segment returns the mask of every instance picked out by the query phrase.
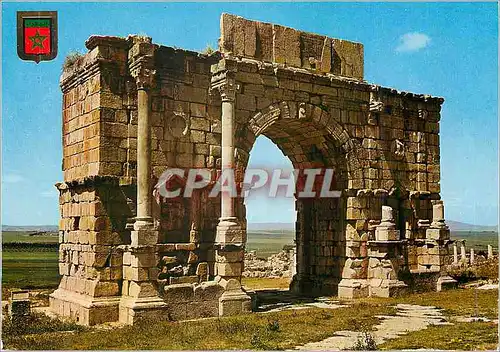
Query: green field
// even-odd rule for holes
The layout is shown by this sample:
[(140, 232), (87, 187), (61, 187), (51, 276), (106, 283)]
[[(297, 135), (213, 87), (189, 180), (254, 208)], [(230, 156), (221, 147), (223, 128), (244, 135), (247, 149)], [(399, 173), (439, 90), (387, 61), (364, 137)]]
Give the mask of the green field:
[(251, 251), (256, 250), (258, 257), (267, 257), (280, 251), (286, 245), (294, 245), (295, 233), (294, 231), (284, 230), (286, 231), (254, 231), (248, 232), (246, 250)]
[(498, 237), (498, 233), (494, 232), (485, 232), (463, 231), (455, 231), (451, 233), (451, 238), (455, 240), (466, 240), (466, 247), (468, 248), (472, 247), (476, 250), (487, 250), (487, 245), (492, 245), (494, 249), (498, 249), (499, 238)]
[(11, 243), (15, 242), (26, 243), (58, 243), (59, 238), (57, 234), (51, 235), (44, 235), (30, 236), (29, 233), (31, 232), (19, 231), (2, 231), (2, 243)]
[[(14, 250), (6, 247), (2, 253), (2, 287), (7, 288), (29, 288), (56, 287), (59, 281), (57, 249), (37, 249), (28, 247)], [(258, 257), (267, 257), (280, 251), (286, 245), (294, 244), (295, 232), (290, 230), (280, 231), (281, 230), (259, 231), (254, 230), (248, 233), (247, 251), (256, 250)], [(492, 244), (496, 250), (498, 246), (498, 238), (496, 233), (486, 232), (453, 232), (452, 239), (465, 239), (468, 249), (471, 245), (476, 249), (486, 249), (488, 244)], [(27, 232), (5, 231), (2, 235), (3, 243), (21, 242), (26, 243), (57, 243), (58, 236), (29, 236)]]
[(58, 265), (58, 255), (57, 251), (50, 252), (44, 251), (2, 251), (2, 288), (36, 288), (57, 287), (59, 282)]

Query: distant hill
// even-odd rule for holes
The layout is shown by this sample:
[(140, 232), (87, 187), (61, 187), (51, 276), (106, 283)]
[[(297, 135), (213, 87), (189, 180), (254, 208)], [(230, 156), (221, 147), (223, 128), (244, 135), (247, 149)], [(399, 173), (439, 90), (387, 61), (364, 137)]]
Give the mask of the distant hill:
[(58, 226), (56, 225), (34, 225), (18, 226), (2, 225), (2, 231), (21, 232), (58, 232)]
[[(472, 231), (476, 232), (497, 231), (497, 226), (492, 226), (476, 225), (450, 220), (446, 220), (447, 225), (449, 226), (451, 231)], [(248, 230), (259, 231), (271, 230), (272, 231), (280, 230), (291, 231), (295, 230), (295, 223), (284, 223), (277, 222), (273, 223), (247, 223)], [(54, 232), (58, 231), (58, 225), (32, 225), (20, 226), (2, 225), (2, 231), (15, 231), (34, 232), (39, 231)]]
[(495, 226), (492, 226), (476, 225), (450, 220), (446, 220), (447, 225), (449, 226), (451, 231), (467, 231), (482, 232), (497, 231), (499, 227)]
[(247, 230), (252, 231), (264, 231), (289, 230), (295, 230), (295, 223), (247, 223)]
[[(492, 226), (476, 225), (450, 220), (446, 220), (447, 225), (449, 226), (451, 231), (463, 231), (486, 232), (497, 231), (497, 226)], [(248, 230), (253, 231), (271, 231), (282, 230), (289, 231), (295, 229), (295, 223), (280, 223), (248, 223), (247, 226)]]

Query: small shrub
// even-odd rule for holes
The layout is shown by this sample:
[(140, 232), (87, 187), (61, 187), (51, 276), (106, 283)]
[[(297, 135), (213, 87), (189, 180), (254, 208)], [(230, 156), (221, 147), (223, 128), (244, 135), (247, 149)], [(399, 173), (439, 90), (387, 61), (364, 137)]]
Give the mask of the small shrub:
[(72, 67), (76, 62), (84, 56), (85, 55), (78, 51), (73, 51), (69, 53), (64, 60), (63, 67), (63, 69), (68, 69)]
[(375, 340), (371, 333), (364, 330), (358, 338), (355, 345), (352, 348), (352, 350), (377, 350), (378, 348), (376, 344)]
[(274, 321), (269, 321), (267, 327), (268, 331), (275, 332), (281, 331), (280, 330), (280, 325), (278, 320), (272, 320)]
[(215, 48), (214, 50), (213, 48), (210, 44), (206, 44), (208, 45), (202, 50), (202, 54), (210, 55), (214, 53), (215, 52)]

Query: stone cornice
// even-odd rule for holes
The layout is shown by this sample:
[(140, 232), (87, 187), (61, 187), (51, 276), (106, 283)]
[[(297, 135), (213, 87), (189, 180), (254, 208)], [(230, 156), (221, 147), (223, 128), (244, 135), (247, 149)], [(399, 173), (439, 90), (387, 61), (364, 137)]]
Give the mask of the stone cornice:
[(126, 38), (113, 36), (105, 36), (91, 35), (85, 43), (86, 48), (90, 51), (95, 48), (99, 46), (106, 46), (118, 48), (127, 49), (130, 44), (128, 43)]

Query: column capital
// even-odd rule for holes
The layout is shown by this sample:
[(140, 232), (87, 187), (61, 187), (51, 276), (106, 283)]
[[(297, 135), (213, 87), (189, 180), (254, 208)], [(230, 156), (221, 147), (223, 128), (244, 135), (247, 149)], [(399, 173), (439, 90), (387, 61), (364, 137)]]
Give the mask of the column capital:
[(154, 78), (156, 71), (152, 63), (152, 58), (147, 57), (143, 57), (133, 63), (130, 67), (130, 71), (131, 75), (135, 80), (138, 90), (148, 90), (152, 88), (154, 84)]
[(213, 90), (217, 89), (219, 91), (221, 98), (223, 102), (233, 102), (235, 101), (237, 86), (234, 76), (228, 71), (227, 71), (217, 73), (212, 75), (211, 89)]
[(221, 97), (221, 98), (223, 102), (225, 101), (234, 102), (236, 97), (236, 85), (234, 81), (235, 80), (227, 79), (225, 83), (222, 85), (218, 87)]

